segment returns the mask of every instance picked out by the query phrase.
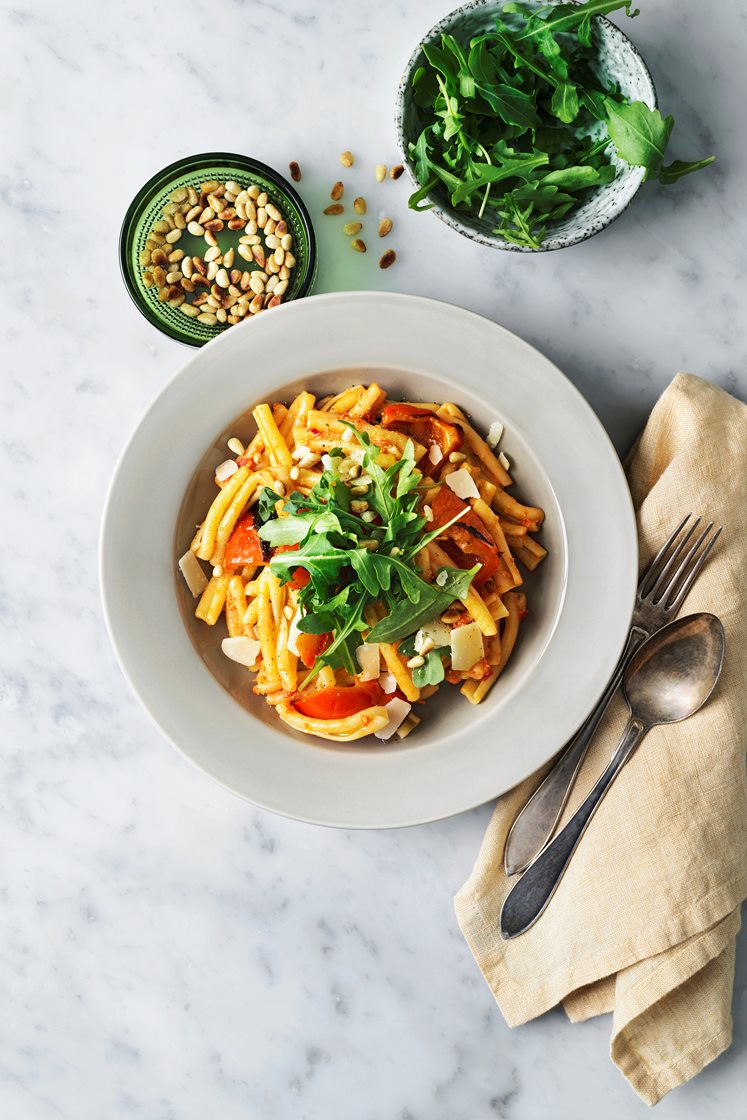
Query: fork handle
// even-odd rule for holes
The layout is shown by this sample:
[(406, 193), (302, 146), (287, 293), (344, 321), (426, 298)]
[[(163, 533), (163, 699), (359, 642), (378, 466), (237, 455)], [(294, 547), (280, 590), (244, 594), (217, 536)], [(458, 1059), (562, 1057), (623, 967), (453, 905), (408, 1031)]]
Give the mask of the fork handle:
[(542, 852), (513, 887), (505, 898), (500, 917), (501, 937), (508, 939), (522, 934), (532, 926), (544, 911), (558, 886), (584, 833), (609, 787), (650, 728), (639, 719), (631, 716), (609, 764), (579, 808), (559, 833)]
[(504, 864), (507, 875), (512, 875), (524, 871), (541, 852), (554, 832), (574, 784), (592, 738), (612, 698), (619, 687), (626, 667), (632, 656), (649, 634), (640, 627), (632, 626), (625, 647), (606, 690), (585, 722), (561, 752), (549, 772), (515, 819), (507, 838), (504, 853)]

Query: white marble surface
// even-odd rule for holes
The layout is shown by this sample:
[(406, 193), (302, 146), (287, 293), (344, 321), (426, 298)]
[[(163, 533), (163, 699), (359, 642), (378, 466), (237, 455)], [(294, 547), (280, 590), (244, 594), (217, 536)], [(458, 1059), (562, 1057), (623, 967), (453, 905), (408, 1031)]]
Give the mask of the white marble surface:
[[(631, 30), (652, 67), (665, 108), (676, 113), (675, 156), (716, 149), (718, 167), (668, 190), (650, 186), (618, 224), (589, 243), (560, 254), (527, 258), (474, 248), (428, 216), (406, 212), (407, 181), (372, 186), (371, 163), (394, 160), (392, 102), (400, 70), (416, 39), (449, 8), (439, 0), (310, 3), (306, 0), (101, 4), (80, 0), (9, 0), (0, 6), (2, 307), (3, 367), (0, 416), (3, 515), (0, 842), (0, 1114), (8, 1120), (99, 1119), (219, 1120), (466, 1120), (644, 1116), (645, 1110), (607, 1059), (608, 1019), (571, 1027), (558, 1012), (513, 1033), (506, 1028), (457, 931), (450, 900), (472, 865), (490, 808), (427, 827), (381, 834), (326, 831), (271, 817), (224, 792), (183, 761), (150, 726), (115, 665), (101, 619), (96, 570), (99, 516), (113, 459), (145, 405), (190, 355), (140, 319), (123, 290), (117, 263), (117, 230), (127, 202), (150, 173), (183, 154), (216, 148), (251, 153), (282, 168), (293, 157), (305, 168), (301, 191), (316, 211), (339, 170), (338, 152), (350, 146), (366, 164), (354, 182), (395, 216), (398, 265), (385, 275), (347, 249), (336, 226), (320, 217), (320, 291), (379, 285), (460, 302), (516, 330), (556, 359), (596, 408), (623, 451), (658, 394), (678, 368), (687, 368), (747, 396), (744, 319), (745, 15), (737, 0), (709, 6), (692, 0), (648, 0)], [(745, 937), (741, 937), (733, 1050), (657, 1109), (663, 1120), (745, 1118), (744, 1071), (747, 1046)]]

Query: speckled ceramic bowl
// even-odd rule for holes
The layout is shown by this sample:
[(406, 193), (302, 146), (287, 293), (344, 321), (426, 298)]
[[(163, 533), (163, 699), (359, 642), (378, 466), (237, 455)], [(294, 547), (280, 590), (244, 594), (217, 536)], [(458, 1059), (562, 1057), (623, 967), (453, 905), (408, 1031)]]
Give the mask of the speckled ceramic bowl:
[[(589, 238), (607, 226), (624, 211), (643, 182), (644, 169), (630, 166), (614, 157), (620, 173), (612, 183), (597, 190), (584, 204), (556, 222), (549, 222), (540, 250), (534, 250), (507, 242), (493, 232), (494, 220), (485, 216), (481, 219), (463, 212), (456, 212), (450, 203), (445, 189), (438, 187), (428, 196), (434, 214), (456, 231), (481, 244), (509, 251), (527, 253), (565, 248)], [(420, 112), (413, 100), (411, 82), (413, 73), (424, 60), (422, 49), (424, 44), (440, 39), (441, 33), (448, 32), (463, 42), (494, 28), (494, 22), (505, 0), (471, 0), (438, 22), (419, 43), (403, 73), (397, 94), (396, 127), (403, 161), (416, 188), (420, 186), (409, 153), (409, 144), (417, 139), (421, 129)], [(649, 70), (637, 49), (621, 30), (604, 17), (594, 19), (593, 38), (598, 50), (600, 76), (605, 80), (616, 82), (628, 99), (643, 101), (652, 109), (657, 107), (656, 91)], [(529, 0), (530, 7), (547, 7), (547, 0)]]

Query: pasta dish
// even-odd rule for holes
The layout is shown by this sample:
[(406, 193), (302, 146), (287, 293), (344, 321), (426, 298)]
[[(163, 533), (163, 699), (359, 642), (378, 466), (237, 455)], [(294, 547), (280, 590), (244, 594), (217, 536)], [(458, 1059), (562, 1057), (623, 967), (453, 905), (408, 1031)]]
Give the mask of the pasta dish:
[(252, 689), (273, 707), (279, 719), (300, 732), (340, 743), (373, 735), (381, 740), (408, 735), (420, 722), (423, 702), (448, 683), (474, 704), (481, 703), (509, 662), (527, 607), (520, 566), (533, 571), (547, 554), (535, 537), (545, 516), (540, 508), (522, 504), (507, 492), (512, 484), (507, 457), (496, 448), (503, 428), (496, 421), (484, 439), (454, 403), (390, 401), (380, 385), (356, 386), (321, 400), (303, 391), (290, 403), (260, 404), (251, 412), (258, 431), (246, 448), (236, 437), (227, 441), (231, 456), (215, 470), (216, 494), (179, 567), (196, 601), (195, 617), (210, 627), (225, 619), (222, 653), (256, 674)]

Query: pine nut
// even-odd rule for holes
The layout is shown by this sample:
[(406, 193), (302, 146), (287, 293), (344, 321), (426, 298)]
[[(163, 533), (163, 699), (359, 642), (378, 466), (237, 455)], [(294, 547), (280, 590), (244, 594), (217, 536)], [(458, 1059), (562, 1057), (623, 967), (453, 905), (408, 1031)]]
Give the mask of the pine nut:
[(353, 239), (351, 242), (351, 246), (356, 252), (363, 253), (367, 251), (366, 247), (365, 242), (359, 239)]
[(249, 313), (253, 315), (263, 310), (263, 300), (261, 295), (256, 295), (249, 305)]
[(222, 220), (227, 223), (237, 217), (237, 213), (234, 207), (228, 207), (218, 211), (217, 216)]
[(249, 198), (245, 204), (244, 208), (248, 220), (256, 219), (257, 215), (257, 206), (255, 200)]
[(198, 201), (198, 194), (194, 187), (190, 186), (187, 189), (187, 199), (190, 205), (191, 206), (195, 206)]
[(292, 466), (289, 472), (289, 476), (292, 481), (297, 481), (300, 475), (300, 470), (298, 466)]
[(379, 266), (382, 269), (388, 269), (396, 260), (396, 255), (395, 250), (389, 249), (380, 257)]
[(239, 244), (237, 248), (237, 252), (242, 259), (250, 263), (253, 261), (253, 258), (250, 247), (244, 244)]
[(192, 262), (194, 267), (198, 272), (201, 276), (205, 276), (207, 270), (205, 264), (201, 258), (196, 256), (192, 258)]
[(261, 245), (253, 245), (252, 250), (253, 258), (260, 267), (260, 268), (264, 268), (266, 261), (265, 252)]
[(377, 163), (375, 167), (375, 177), (377, 182), (382, 182), (386, 176), (387, 170), (386, 165), (381, 163)]
[(296, 257), (291, 253), (286, 253), (285, 264), (288, 268), (292, 269), (296, 264)]
[(216, 277), (219, 270), (219, 267), (215, 261), (210, 261), (207, 267), (207, 271), (206, 275), (208, 281), (213, 281)]
[(202, 183), (200, 189), (202, 194), (207, 194), (217, 189), (221, 186), (219, 181), (210, 180)]
[(178, 283), (182, 279), (182, 275), (180, 270), (168, 272), (166, 278), (167, 283), (172, 284)]
[(340, 157), (340, 161), (343, 166), (348, 167), (353, 166), (354, 162), (354, 155), (348, 150), (346, 150), (341, 153)]
[(280, 246), (280, 239), (275, 236), (276, 235), (271, 234), (265, 236), (265, 245), (266, 247), (274, 250)]
[(266, 208), (268, 201), (268, 196), (266, 192), (262, 191), (257, 197), (256, 200), (257, 206)]
[(359, 196), (355, 198), (353, 205), (354, 209), (357, 213), (362, 215), (366, 214), (367, 210), (367, 206), (365, 198)]
[(221, 287), (225, 289), (229, 288), (230, 280), (228, 274), (225, 268), (220, 268), (217, 272), (215, 278), (217, 284)]
[(237, 196), (241, 193), (242, 189), (240, 185), (235, 181), (230, 180), (225, 183), (225, 190), (230, 192)]
[(198, 205), (192, 207), (185, 215), (185, 219), (187, 223), (187, 228), (189, 228), (189, 223), (195, 221), (202, 209)]
[(199, 309), (186, 302), (180, 306), (179, 310), (184, 314), (191, 318), (197, 318), (200, 314)]
[(266, 209), (263, 207), (258, 207), (257, 213), (256, 224), (259, 229), (264, 229), (268, 217)]
[(217, 240), (214, 233), (210, 229), (206, 229), (204, 233), (204, 238), (206, 242), (209, 246), (214, 246), (218, 244)]
[(256, 201), (260, 194), (260, 190), (259, 185), (253, 184), (247, 189), (247, 194), (249, 198)]
[(169, 196), (170, 200), (175, 203), (180, 203), (186, 200), (188, 196), (187, 188), (182, 187), (174, 190)]
[(172, 263), (179, 263), (183, 259), (185, 255), (183, 249), (176, 249), (171, 252), (168, 256), (168, 261)]
[(276, 222), (280, 221), (282, 218), (282, 214), (274, 204), (268, 201), (265, 205), (266, 212), (272, 220)]
[(265, 290), (265, 282), (255, 273), (251, 273), (249, 285), (250, 289), (256, 294), (263, 294)]
[(193, 274), (192, 281), (195, 286), (203, 288), (207, 288), (210, 286), (208, 281), (206, 277), (198, 273)]
[(141, 266), (145, 266), (151, 263), (151, 253), (148, 249), (144, 249), (140, 251), (139, 258), (139, 262)]
[(322, 212), (326, 215), (338, 215), (344, 212), (344, 206), (338, 203), (335, 203), (325, 208)]
[(267, 260), (266, 265), (266, 269), (269, 273), (274, 274), (278, 273), (280, 267), (275, 260), (274, 255), (271, 255)]
[(295, 182), (301, 181), (301, 171), (299, 165), (297, 161), (291, 161), (289, 164), (289, 168), (292, 180)]
[(148, 289), (154, 285), (155, 281), (152, 272), (146, 270), (143, 273), (142, 278), (144, 286)]
[(385, 237), (390, 233), (393, 227), (392, 219), (385, 217), (380, 220), (378, 228), (378, 233), (379, 237)]
[(186, 229), (186, 221), (184, 215), (180, 212), (174, 213), (174, 220), (176, 228), (182, 230)]
[(206, 206), (201, 213), (198, 219), (199, 224), (204, 224), (212, 220), (215, 216), (215, 212), (210, 206)]
[(164, 285), (166, 278), (165, 270), (160, 266), (156, 266), (152, 272), (154, 281), (160, 288)]
[[(280, 280), (289, 279), (291, 271), (285, 262), (279, 271), (278, 276)], [(286, 255), (286, 261), (287, 263), (287, 253)]]
[(288, 286), (288, 280), (281, 280), (274, 288), (274, 294), (278, 296), (284, 295), (287, 290)]
[(227, 319), (227, 312), (223, 308), (216, 310), (216, 318), (219, 323), (226, 323)]
[(362, 228), (362, 223), (355, 221), (353, 222), (349, 222), (343, 225), (342, 232), (347, 236), (352, 236), (358, 233)]
[(202, 226), (198, 222), (193, 220), (188, 223), (187, 228), (188, 232), (194, 236), (202, 236), (204, 232)]
[(404, 167), (401, 163), (393, 167), (392, 167), (389, 173), (391, 179), (396, 180), (402, 175), (404, 171)]
[(233, 265), (234, 261), (234, 249), (230, 248), (224, 255), (224, 265), (227, 269), (231, 269)]
[(406, 662), (407, 668), (417, 668), (423, 666), (425, 663), (425, 658), (419, 655), (411, 658)]
[(191, 279), (185, 278), (187, 277), (182, 277), (180, 283), (183, 290), (190, 293), (194, 292), (195, 286)]
[(293, 242), (293, 236), (289, 233), (285, 233), (281, 238), (281, 246), (286, 252), (291, 249)]
[(280, 297), (274, 294), (269, 297), (269, 300), (266, 304), (266, 308), (270, 309), (280, 305), (282, 301), (282, 297)]
[(245, 229), (246, 235), (252, 236), (256, 236), (258, 231), (258, 222), (254, 219), (250, 219), (247, 223)]
[(281, 237), (288, 233), (288, 229), (286, 221), (281, 219), (276, 226), (275, 232), (278, 237)]
[(205, 252), (204, 259), (208, 263), (217, 259), (216, 258), (220, 256), (220, 250), (218, 246), (212, 246)]
[(261, 244), (261, 237), (256, 233), (253, 235), (247, 235), (247, 244), (252, 246)]
[(274, 235), (277, 224), (276, 221), (269, 217), (267, 218), (264, 229), (264, 234), (266, 238), (269, 235)]
[(266, 285), (266, 292), (273, 292), (275, 288), (279, 282), (279, 277), (276, 275), (271, 275), (268, 279)]
[(170, 227), (167, 221), (161, 219), (153, 223), (152, 232), (159, 233), (166, 233), (170, 231)]
[(231, 269), (229, 273), (231, 284), (234, 285), (238, 284), (242, 275), (241, 270), (237, 269)]
[(165, 235), (157, 231), (153, 230), (150, 235), (150, 239), (155, 242), (157, 246), (163, 246), (165, 243)]
[(281, 267), (284, 262), (285, 252), (281, 247), (277, 247), (274, 252), (274, 259), (277, 265)]
[(337, 181), (331, 189), (330, 196), (333, 201), (339, 201), (343, 197), (344, 189), (344, 185), (342, 181)]
[(214, 233), (220, 232), (224, 228), (224, 224), (222, 220), (217, 218), (215, 218), (204, 224), (205, 230)]

